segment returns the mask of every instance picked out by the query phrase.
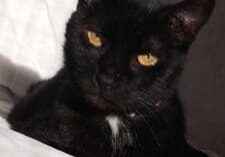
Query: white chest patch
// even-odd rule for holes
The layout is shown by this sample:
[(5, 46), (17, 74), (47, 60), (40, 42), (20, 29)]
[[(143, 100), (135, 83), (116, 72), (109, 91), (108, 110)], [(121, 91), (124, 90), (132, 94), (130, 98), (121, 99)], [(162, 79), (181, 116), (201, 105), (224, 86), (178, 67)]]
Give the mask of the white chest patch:
[(106, 121), (108, 122), (112, 132), (113, 137), (116, 138), (117, 137), (119, 133), (119, 129), (121, 122), (121, 121), (118, 117), (113, 115), (110, 115), (106, 117)]

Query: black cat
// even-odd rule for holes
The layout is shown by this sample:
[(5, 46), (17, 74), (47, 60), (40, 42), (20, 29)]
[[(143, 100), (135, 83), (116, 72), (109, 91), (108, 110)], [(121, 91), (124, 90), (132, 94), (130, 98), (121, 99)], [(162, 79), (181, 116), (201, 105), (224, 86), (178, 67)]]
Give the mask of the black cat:
[(185, 140), (185, 132), (184, 119), (181, 104), (177, 90), (177, 82), (183, 66), (188, 49), (202, 26), (206, 23), (214, 7), (214, 0), (187, 0), (175, 5), (162, 5), (152, 0), (80, 0), (76, 11), (72, 16), (68, 24), (64, 49), (65, 57), (65, 67), (53, 78), (33, 85), (19, 104), (15, 106), (8, 118), (12, 128), (27, 135), (54, 147), (78, 157), (203, 157), (208, 156), (190, 147)]

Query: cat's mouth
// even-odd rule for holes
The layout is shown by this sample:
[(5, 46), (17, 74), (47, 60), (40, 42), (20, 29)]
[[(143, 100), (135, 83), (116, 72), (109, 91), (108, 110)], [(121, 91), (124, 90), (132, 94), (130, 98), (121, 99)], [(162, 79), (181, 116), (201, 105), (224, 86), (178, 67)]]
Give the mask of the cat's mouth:
[[(150, 113), (142, 110), (141, 108), (141, 110), (133, 109), (135, 110), (130, 110), (126, 112), (124, 112), (125, 110), (124, 111), (126, 105), (123, 105), (127, 102), (120, 102), (120, 103), (104, 96), (103, 94), (97, 94), (93, 92), (90, 92), (86, 91), (84, 95), (87, 102), (94, 107), (108, 113), (113, 114), (111, 113), (117, 114), (120, 116), (132, 121), (134, 120), (136, 121), (145, 119), (148, 117), (155, 117), (155, 114), (148, 114)], [(159, 102), (157, 102), (151, 109), (151, 113), (159, 111), (161, 107), (161, 103)]]
[(111, 100), (110, 99), (103, 96), (101, 96), (97, 94), (90, 92), (85, 92), (85, 97), (87, 101), (93, 105), (93, 106), (103, 110), (109, 111), (117, 108), (119, 105), (115, 102)]
[[(86, 98), (88, 102), (90, 102), (93, 106), (103, 110), (109, 112), (113, 110), (118, 109), (119, 105), (116, 103), (108, 99), (93, 93), (88, 93), (87, 95), (86, 93)], [(127, 113), (123, 115), (119, 115), (122, 117), (123, 117), (134, 120), (139, 120), (140, 118), (139, 114), (138, 114), (134, 112), (130, 112), (132, 113)]]
[(105, 96), (100, 96), (97, 94), (89, 92), (86, 92), (85, 96), (86, 100), (87, 101), (92, 105), (97, 108), (101, 110), (105, 111), (109, 113), (116, 111), (118, 112), (116, 113), (120, 115), (119, 116), (124, 118), (128, 120), (137, 121), (142, 120), (146, 117), (148, 117), (148, 114), (143, 113), (139, 112), (131, 111), (127, 113), (119, 112), (119, 108), (122, 107), (117, 103), (109, 99), (104, 97)]

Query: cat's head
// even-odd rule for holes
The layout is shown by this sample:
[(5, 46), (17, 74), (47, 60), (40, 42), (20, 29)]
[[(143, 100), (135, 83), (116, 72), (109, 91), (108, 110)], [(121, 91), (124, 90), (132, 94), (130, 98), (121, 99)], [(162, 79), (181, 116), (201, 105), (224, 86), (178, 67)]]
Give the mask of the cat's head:
[[(137, 118), (137, 115), (150, 116), (162, 108), (168, 107), (166, 102), (174, 92), (176, 84), (176, 80), (181, 71), (188, 49), (200, 30), (207, 21), (211, 13), (214, 6), (214, 0), (186, 0), (177, 4), (167, 6), (158, 4), (156, 0), (80, 0), (78, 6), (77, 10), (72, 16), (67, 27), (65, 49), (65, 64), (74, 82), (82, 90), (79, 91), (84, 96), (85, 100), (97, 108), (115, 115), (117, 114), (121, 117), (133, 119)], [(108, 121), (113, 123), (117, 121), (117, 117), (109, 117)]]
[(149, 102), (153, 107), (164, 98), (167, 93), (167, 88), (172, 88), (172, 85), (181, 69), (185, 55), (191, 43), (192, 43), (201, 27), (206, 23), (211, 13), (214, 4), (214, 0), (186, 0), (178, 4), (170, 6), (162, 6), (154, 0), (80, 0), (77, 10), (72, 16), (70, 20), (67, 28), (65, 50), (65, 63), (71, 73), (74, 80), (81, 88), (87, 100), (99, 107), (103, 109), (124, 109), (128, 111), (141, 106), (140, 104)]

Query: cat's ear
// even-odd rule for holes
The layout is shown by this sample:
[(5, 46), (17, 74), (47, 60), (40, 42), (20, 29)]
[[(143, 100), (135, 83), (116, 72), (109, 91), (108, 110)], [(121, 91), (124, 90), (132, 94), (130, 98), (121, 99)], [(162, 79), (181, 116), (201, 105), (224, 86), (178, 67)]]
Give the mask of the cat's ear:
[(85, 5), (90, 4), (92, 4), (90, 3), (94, 0), (79, 0), (79, 2), (78, 0), (79, 4), (87, 4)]
[(78, 9), (81, 8), (85, 7), (86, 6), (90, 5), (92, 0), (78, 0)]
[(215, 4), (215, 0), (186, 0), (184, 1), (179, 3), (174, 6), (172, 6), (167, 19), (167, 26), (169, 30), (172, 35), (180, 40), (184, 40), (190, 42), (194, 39), (198, 32), (201, 28), (208, 20), (211, 14)]
[(81, 8), (85, 7), (83, 8), (91, 6), (93, 3), (100, 1), (101, 0), (79, 0), (78, 3), (78, 9), (79, 7)]

